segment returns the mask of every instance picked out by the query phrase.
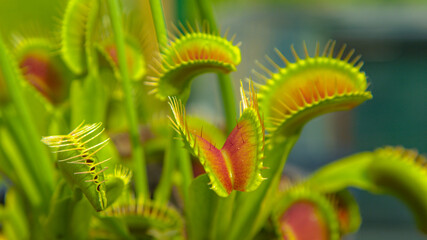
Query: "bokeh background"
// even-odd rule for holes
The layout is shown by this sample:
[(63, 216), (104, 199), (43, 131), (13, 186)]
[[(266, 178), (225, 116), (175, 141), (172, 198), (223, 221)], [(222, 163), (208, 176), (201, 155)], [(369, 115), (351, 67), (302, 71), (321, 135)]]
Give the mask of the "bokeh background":
[[(293, 44), (298, 52), (302, 54), (302, 40), (306, 41), (310, 52), (314, 51), (316, 41), (323, 45), (330, 39), (337, 40), (337, 47), (345, 43), (361, 55), (365, 64), (362, 69), (367, 75), (374, 98), (352, 111), (326, 115), (311, 122), (306, 126), (299, 141), (291, 154), (287, 164), (288, 168), (301, 174), (307, 174), (332, 161), (356, 152), (370, 150), (386, 145), (401, 145), (407, 148), (416, 148), (422, 153), (427, 153), (427, 2), (422, 0), (342, 1), (337, 0), (323, 1), (271, 0), (230, 0), (228, 1), (214, 1), (214, 9), (217, 21), (223, 32), (228, 28), (231, 33), (236, 34), (236, 41), (241, 41), (242, 62), (233, 76), (237, 96), (239, 80), (249, 77), (256, 79), (250, 70), (257, 69), (256, 60), (268, 65), (263, 56), (267, 55), (278, 61), (273, 48), (277, 48), (292, 59), (289, 46)], [(409, 209), (392, 197), (372, 195), (362, 191), (352, 190), (360, 205), (363, 223), (359, 232), (347, 239), (389, 239), (426, 239), (417, 231)], [(45, 31), (57, 27), (66, 1), (30, 0), (0, 0), (0, 33), (9, 38), (18, 31)], [(194, 81), (189, 103), (189, 111), (207, 116), (220, 125), (222, 120), (220, 99), (214, 75), (205, 75)], [(177, 19), (191, 22), (192, 15), (177, 14), (175, 9), (192, 7), (183, 4), (181, 0), (163, 0), (167, 11), (168, 25)], [(132, 1), (128, 0), (125, 4), (132, 6), (137, 0)]]

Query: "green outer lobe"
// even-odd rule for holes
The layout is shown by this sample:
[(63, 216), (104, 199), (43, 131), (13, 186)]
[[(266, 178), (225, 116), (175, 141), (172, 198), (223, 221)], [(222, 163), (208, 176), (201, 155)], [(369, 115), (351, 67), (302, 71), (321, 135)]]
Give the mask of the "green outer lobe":
[(411, 208), (417, 222), (418, 227), (423, 231), (427, 233), (427, 171), (423, 165), (425, 162), (424, 158), (402, 148), (389, 147), (384, 149), (380, 149), (374, 152), (368, 152), (356, 154), (334, 162), (318, 170), (306, 183), (309, 187), (325, 193), (335, 192), (350, 186), (357, 187), (375, 193), (389, 193), (398, 197)]
[[(373, 97), (369, 92), (365, 92), (367, 85), (365, 74), (351, 64), (339, 59), (328, 57), (315, 57), (297, 61), (296, 63), (291, 63), (285, 68), (280, 69), (280, 72), (272, 75), (271, 79), (267, 81), (266, 85), (261, 87), (260, 94), (260, 107), (263, 111), (266, 119), (266, 128), (273, 132), (279, 132), (288, 135), (297, 131), (309, 120), (319, 115), (330, 112), (350, 109), (360, 104), (364, 101)], [(306, 83), (313, 84), (310, 79), (322, 79), (326, 74), (330, 74), (334, 77), (340, 76), (340, 78), (349, 80), (353, 86), (354, 90), (349, 93), (336, 93), (332, 96), (323, 96), (319, 99), (314, 98), (294, 112), (289, 113), (283, 118), (277, 127), (267, 119), (278, 114), (273, 110), (279, 98), (284, 98), (281, 89), (286, 84), (297, 86), (302, 79), (306, 79)], [(323, 79), (326, 81), (331, 81), (331, 79)]]
[(224, 73), (228, 73), (235, 70), (235, 66), (225, 63), (220, 62), (213, 60), (199, 60), (197, 61), (188, 62), (177, 65), (170, 69), (161, 76), (158, 82), (158, 91), (157, 96), (161, 99), (165, 99), (169, 96), (177, 96), (182, 95), (190, 88), (191, 84), (191, 80), (198, 75), (209, 72)]
[(15, 54), (18, 61), (19, 62), (24, 58), (27, 53), (35, 51), (35, 52), (40, 51), (47, 54), (52, 53), (52, 52), (54, 48), (53, 44), (48, 40), (43, 38), (31, 38), (23, 40), (15, 47), (14, 53)]
[[(98, 211), (105, 209), (107, 205), (106, 190), (105, 183), (101, 183), (98, 190), (96, 183), (92, 182), (95, 176), (98, 176), (98, 182), (104, 182), (104, 173), (94, 174), (104, 169), (102, 169), (101, 165), (97, 165), (93, 171), (90, 171), (93, 173), (78, 174), (74, 174), (76, 173), (89, 171), (91, 167), (84, 164), (78, 164), (70, 163), (74, 160), (66, 161), (59, 161), (62, 159), (67, 159), (67, 158), (83, 154), (83, 151), (76, 150), (72, 151), (58, 153), (58, 160), (57, 164), (64, 176), (71, 185), (80, 188), (81, 190), (95, 209)], [(94, 159), (93, 159), (95, 164), (99, 160)], [(83, 159), (81, 158), (76, 158), (75, 160)], [(60, 150), (64, 150), (64, 148), (60, 148)], [(84, 182), (86, 181), (92, 181), (90, 182)]]
[(86, 67), (85, 50), (85, 41), (86, 31), (90, 31), (86, 29), (87, 25), (87, 19), (89, 15), (89, 11), (92, 9), (90, 5), (94, 4), (95, 0), (70, 0), (67, 6), (64, 17), (62, 25), (61, 34), (62, 44), (61, 51), (62, 57), (64, 61), (71, 70), (76, 74), (82, 74)]
[[(174, 42), (171, 43), (169, 47), (165, 49), (164, 54), (164, 60), (171, 64), (175, 63), (178, 58), (174, 49), (183, 56), (183, 52), (191, 51), (194, 49), (201, 49), (205, 51), (221, 51), (229, 61), (229, 63), (233, 63), (233, 65), (238, 65), (241, 60), (240, 51), (238, 47), (231, 45), (233, 44), (226, 39), (216, 35), (198, 32), (194, 33), (187, 34), (178, 39)], [(190, 52), (190, 59), (192, 56)], [(193, 60), (197, 60), (194, 57)], [(199, 53), (200, 55), (203, 53)]]
[(368, 174), (374, 183), (385, 192), (394, 195), (403, 201), (412, 211), (415, 217), (419, 229), (425, 233), (427, 233), (427, 169), (422, 164), (427, 162), (419, 156), (420, 164), (414, 163), (415, 159), (407, 158), (404, 156), (395, 154), (399, 152), (392, 152), (393, 150), (387, 153), (387, 150), (380, 149), (374, 152), (376, 158), (369, 167)]
[(106, 195), (107, 203), (106, 207), (111, 206), (121, 195), (123, 191), (126, 186), (126, 183), (123, 178), (115, 176), (110, 176), (112, 177), (108, 177), (108, 181), (106, 181)]
[(296, 187), (285, 192), (280, 196), (275, 209), (273, 213), (273, 220), (277, 230), (280, 232), (280, 219), (283, 213), (290, 207), (295, 203), (302, 202), (309, 202), (314, 204), (323, 218), (325, 224), (328, 228), (329, 240), (339, 240), (339, 229), (338, 220), (333, 207), (329, 200), (323, 195), (313, 190), (307, 188), (301, 187)]

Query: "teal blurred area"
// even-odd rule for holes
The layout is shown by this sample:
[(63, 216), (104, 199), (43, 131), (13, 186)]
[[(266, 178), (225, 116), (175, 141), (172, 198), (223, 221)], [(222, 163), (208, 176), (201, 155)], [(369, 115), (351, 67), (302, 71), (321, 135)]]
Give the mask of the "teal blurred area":
[[(229, 27), (231, 33), (235, 33), (238, 41), (242, 41), (242, 62), (234, 76), (236, 80), (250, 77), (257, 79), (255, 75), (251, 74), (251, 69), (262, 71), (255, 63), (255, 59), (269, 67), (264, 55), (272, 57), (275, 61), (280, 62), (274, 51), (276, 47), (290, 59), (293, 59), (289, 46), (293, 43), (299, 55), (303, 55), (302, 41), (306, 41), (310, 53), (314, 53), (316, 41), (322, 46), (330, 39), (336, 40), (338, 48), (343, 44), (355, 49), (365, 63), (362, 69), (367, 74), (373, 98), (352, 111), (336, 113), (323, 116), (309, 123), (305, 128), (299, 141), (293, 150), (287, 164), (294, 167), (307, 174), (332, 161), (359, 151), (367, 151), (386, 145), (400, 145), (406, 148), (414, 148), (423, 153), (427, 153), (427, 1), (421, 1), (315, 1), (259, 1), (253, 2), (240, 1), (236, 2), (223, 2), (216, 6), (216, 14), (223, 28)], [(346, 239), (389, 239), (408, 239), (415, 240), (427, 238), (418, 232), (409, 209), (394, 197), (375, 195), (352, 189), (360, 205), (363, 223), (359, 232)]]

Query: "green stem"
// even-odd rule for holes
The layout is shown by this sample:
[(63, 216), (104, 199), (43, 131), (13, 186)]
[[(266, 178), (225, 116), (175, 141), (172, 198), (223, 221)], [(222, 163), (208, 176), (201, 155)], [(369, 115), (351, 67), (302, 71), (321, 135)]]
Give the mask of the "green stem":
[(227, 134), (228, 133), (230, 133), (233, 129), (236, 123), (237, 116), (236, 115), (236, 107), (235, 103), (236, 101), (234, 95), (232, 84), (232, 80), (230, 76), (231, 75), (222, 74), (218, 74), (218, 82), (220, 87), (223, 105), (225, 113)]
[[(231, 77), (229, 75), (218, 73), (217, 75), (222, 97), (222, 101), (226, 120), (226, 125), (227, 133), (230, 133), (234, 127), (236, 123), (236, 109), (235, 100)], [(197, 0), (199, 11), (202, 21), (206, 21), (209, 25), (210, 29), (213, 33), (218, 33), (217, 25), (214, 17), (211, 5), (207, 0)]]
[(129, 132), (130, 134), (133, 152), (132, 156), (134, 164), (135, 187), (137, 196), (143, 196), (148, 197), (148, 190), (149, 192), (144, 151), (141, 144), (138, 126), (138, 120), (135, 105), (133, 101), (133, 97), (131, 82), (129, 76), (126, 59), (125, 50), (125, 42), (122, 24), (122, 19), (120, 13), (120, 8), (118, 0), (108, 0), (107, 2), (109, 7), (111, 20), (117, 49), (119, 67), (122, 79), (122, 83), (125, 99), (125, 106), (127, 117), (129, 124)]
[[(291, 136), (284, 140), (282, 140), (271, 148), (266, 150), (266, 157), (265, 166), (268, 170), (264, 171), (263, 175), (266, 179), (256, 191), (249, 193), (239, 195), (239, 201), (240, 203), (234, 213), (233, 226), (227, 239), (250, 239), (259, 231), (260, 227), (264, 223), (270, 212), (272, 207), (269, 203), (273, 201), (288, 155), (299, 137), (299, 132), (298, 134)], [(249, 232), (248, 229), (252, 229)]]
[[(175, 141), (175, 149), (179, 156), (179, 160), (178, 165), (179, 168), (183, 178), (182, 181), (182, 185), (184, 200), (185, 204), (187, 202), (189, 187), (193, 178), (193, 171), (191, 163), (191, 161), (189, 153), (186, 149), (181, 146), (181, 142)], [(178, 134), (176, 134), (177, 138)]]
[(167, 33), (166, 26), (164, 18), (163, 10), (161, 0), (150, 0), (150, 4), (152, 16), (153, 16), (153, 20), (160, 49), (163, 47), (167, 46)]
[(154, 198), (156, 202), (159, 202), (163, 204), (168, 202), (167, 201), (169, 200), (172, 184), (172, 176), (175, 165), (175, 156), (174, 137), (176, 136), (174, 132), (172, 133), (171, 131), (170, 135), (170, 139), (167, 144), (164, 157), (162, 171), (161, 178), (154, 194)]
[(24, 96), (21, 82), (22, 80), (18, 75), (18, 67), (14, 63), (0, 35), (0, 61), (1, 71), (16, 110), (22, 124), (22, 131), (26, 133), (26, 138), (24, 142), (27, 142), (31, 149), (33, 158), (29, 159), (27, 163), (35, 172), (35, 177), (39, 186), (38, 187), (43, 190), (43, 194), (47, 202), (54, 188), (53, 165), (50, 160), (49, 156), (45, 150), (40, 140), (41, 137), (37, 130), (28, 106)]
[[(183, 189), (184, 201), (186, 202), (188, 195), (188, 189), (193, 178), (192, 166), (191, 165), (191, 160), (187, 151), (180, 146), (174, 139), (171, 139), (171, 145), (175, 146), (175, 150), (179, 156), (178, 166), (183, 177), (182, 188)], [(150, 0), (150, 5), (154, 23), (156, 30), (157, 37), (159, 44), (160, 50), (167, 45), (167, 32), (164, 17), (162, 5), (160, 0)], [(177, 137), (177, 133), (173, 136)]]
[(233, 207), (236, 197), (236, 191), (234, 191), (226, 198), (218, 197), (216, 204), (216, 208), (214, 212), (213, 219), (211, 225), (210, 239), (224, 239), (228, 233), (229, 228), (231, 228), (232, 215), (233, 211), (230, 210), (234, 208)]

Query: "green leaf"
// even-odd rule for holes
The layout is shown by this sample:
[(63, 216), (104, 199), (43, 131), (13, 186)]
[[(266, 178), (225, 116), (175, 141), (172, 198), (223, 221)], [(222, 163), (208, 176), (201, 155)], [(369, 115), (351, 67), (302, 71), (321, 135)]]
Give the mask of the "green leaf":
[(328, 193), (336, 192), (347, 187), (353, 186), (356, 187), (374, 192), (378, 192), (378, 189), (369, 177), (367, 170), (373, 160), (371, 152), (364, 152), (362, 153), (358, 153), (342, 159), (333, 162), (321, 168), (311, 175), (305, 184), (318, 191)]
[(187, 213), (186, 211), (187, 219), (187, 228), (189, 239), (195, 240), (199, 240), (206, 239), (206, 235), (210, 232), (214, 214), (215, 214), (216, 204), (220, 197), (208, 188), (209, 180), (207, 174), (203, 174), (192, 181), (189, 190), (188, 204), (186, 205)]
[(98, 211), (105, 209), (107, 205), (106, 190), (106, 185), (104, 179), (104, 174), (105, 168), (101, 165), (110, 159), (107, 159), (102, 161), (98, 159), (96, 153), (100, 151), (108, 142), (109, 138), (95, 145), (92, 141), (99, 136), (104, 130), (96, 131), (100, 128), (101, 123), (96, 124), (79, 126), (67, 135), (60, 135), (44, 137), (42, 140), (48, 146), (57, 150), (57, 164), (64, 177), (72, 187), (77, 187), (82, 191), (94, 208)]
[(350, 186), (360, 188), (374, 193), (389, 194), (396, 196), (404, 202), (412, 211), (415, 217), (418, 226), (423, 232), (427, 232), (427, 171), (425, 165), (427, 161), (425, 157), (419, 154), (415, 151), (405, 149), (401, 147), (385, 147), (372, 152), (359, 153), (332, 163), (318, 170), (312, 177), (307, 180), (306, 184), (312, 188), (316, 189), (323, 192), (335, 192)]

